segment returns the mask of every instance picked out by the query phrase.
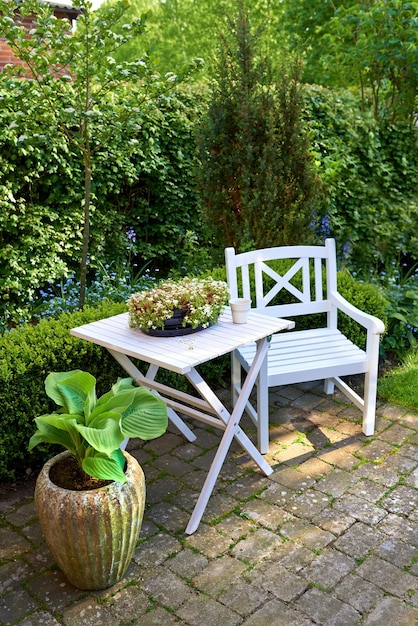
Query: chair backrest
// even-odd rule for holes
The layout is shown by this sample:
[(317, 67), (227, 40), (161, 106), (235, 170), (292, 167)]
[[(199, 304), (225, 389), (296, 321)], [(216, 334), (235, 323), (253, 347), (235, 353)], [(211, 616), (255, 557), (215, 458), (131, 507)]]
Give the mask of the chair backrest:
[(327, 239), (324, 246), (288, 246), (267, 248), (236, 254), (234, 248), (227, 248), (225, 252), (227, 280), (232, 298), (241, 297), (252, 298), (252, 307), (267, 314), (279, 317), (288, 317), (325, 312), (329, 314), (332, 308), (327, 298), (329, 293), (337, 290), (337, 278), (335, 244), (334, 239)]

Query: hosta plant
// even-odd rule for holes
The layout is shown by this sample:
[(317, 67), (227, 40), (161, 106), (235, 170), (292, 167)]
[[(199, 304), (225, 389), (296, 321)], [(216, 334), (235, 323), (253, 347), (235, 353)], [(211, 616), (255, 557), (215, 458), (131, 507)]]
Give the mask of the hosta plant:
[(72, 453), (85, 473), (97, 479), (111, 480), (124, 483), (127, 479), (124, 472), (125, 460), (120, 447), (125, 438), (138, 437), (144, 440), (156, 438), (165, 432), (168, 422), (166, 405), (162, 400), (146, 388), (136, 386), (131, 378), (118, 379), (109, 392), (96, 398), (96, 378), (86, 371), (75, 370), (67, 372), (54, 372), (48, 375), (45, 381), (45, 389), (48, 396), (60, 407), (56, 412), (40, 416), (35, 418), (37, 429), (30, 439), (29, 450), (41, 443), (60, 444)]

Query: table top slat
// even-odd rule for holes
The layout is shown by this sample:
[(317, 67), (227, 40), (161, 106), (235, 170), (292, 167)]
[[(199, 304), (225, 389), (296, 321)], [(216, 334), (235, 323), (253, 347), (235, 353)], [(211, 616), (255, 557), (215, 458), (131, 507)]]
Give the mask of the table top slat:
[(110, 349), (181, 374), (187, 373), (191, 368), (228, 353), (244, 345), (254, 342), (267, 336), (294, 326), (293, 322), (268, 316), (250, 312), (247, 324), (233, 324), (229, 307), (227, 307), (216, 325), (193, 334), (174, 337), (152, 337), (137, 329), (129, 328), (128, 312), (87, 324), (70, 330), (72, 335)]

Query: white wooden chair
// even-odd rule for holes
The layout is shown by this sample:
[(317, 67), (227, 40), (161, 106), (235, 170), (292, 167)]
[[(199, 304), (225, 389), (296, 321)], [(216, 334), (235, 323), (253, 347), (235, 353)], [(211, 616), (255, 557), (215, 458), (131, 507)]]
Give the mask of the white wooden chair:
[[(331, 395), (336, 385), (363, 413), (362, 430), (367, 437), (374, 433), (380, 335), (384, 330), (384, 323), (377, 318), (361, 311), (353, 306), (338, 293), (335, 243), (334, 239), (327, 239), (324, 246), (290, 246), (266, 248), (238, 254), (231, 247), (225, 250), (227, 277), (231, 298), (242, 297), (252, 297), (252, 307), (263, 313), (283, 318), (326, 312), (326, 327), (304, 330), (296, 330), (273, 335), (265, 364), (260, 373), (257, 384), (257, 407), (247, 403), (247, 411), (258, 428), (258, 445), (261, 452), (266, 454), (269, 444), (269, 388), (284, 385), (325, 379), (324, 392)], [(255, 354), (255, 345), (248, 345), (232, 353), (231, 373), (232, 379), (232, 403), (236, 403), (241, 383), (241, 368), (248, 371)], [(365, 350), (359, 348), (338, 330), (338, 311), (343, 312), (367, 330)], [(341, 377), (365, 373), (364, 398), (360, 397)], [(271, 262), (281, 259), (290, 259), (288, 267), (281, 275)], [(286, 290), (292, 302), (286, 304), (275, 304), (271, 301), (279, 294), (283, 295)]]

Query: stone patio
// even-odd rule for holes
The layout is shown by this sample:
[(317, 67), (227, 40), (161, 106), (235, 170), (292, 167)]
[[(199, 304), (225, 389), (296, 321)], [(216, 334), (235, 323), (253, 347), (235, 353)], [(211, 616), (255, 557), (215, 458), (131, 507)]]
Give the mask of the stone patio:
[[(271, 445), (267, 458), (276, 471), (266, 478), (235, 444), (230, 452), (197, 532), (188, 537), (184, 531), (219, 441), (219, 432), (192, 422), (198, 440), (191, 445), (173, 430), (159, 439), (145, 444), (131, 440), (129, 450), (141, 463), (147, 479), (147, 506), (139, 543), (125, 579), (113, 587), (101, 592), (81, 592), (68, 584), (54, 562), (43, 540), (33, 504), (33, 482), (9, 492), (0, 503), (0, 624), (32, 626), (129, 626), (170, 626), (176, 624), (191, 626), (358, 626), (412, 626), (418, 624), (418, 415), (395, 407), (379, 405), (376, 435), (367, 439), (360, 431), (360, 412), (337, 393), (331, 398), (325, 397), (319, 384), (271, 389)], [(251, 423), (244, 420), (244, 430), (251, 433)], [(229, 392), (221, 391), (224, 401)]]

